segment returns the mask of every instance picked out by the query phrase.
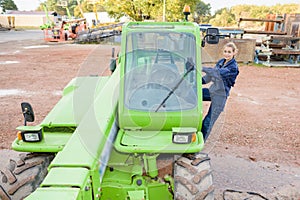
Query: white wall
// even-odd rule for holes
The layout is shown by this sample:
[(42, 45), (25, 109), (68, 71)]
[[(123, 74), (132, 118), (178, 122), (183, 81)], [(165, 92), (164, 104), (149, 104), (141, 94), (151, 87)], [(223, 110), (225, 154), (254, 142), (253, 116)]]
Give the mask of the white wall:
[[(113, 18), (110, 18), (107, 12), (98, 12), (97, 11), (98, 19), (100, 22), (101, 23), (107, 23), (113, 22), (117, 21)], [(90, 12), (88, 13), (84, 13), (84, 19), (85, 17), (89, 26), (93, 23), (92, 22), (93, 19), (96, 20), (96, 17), (94, 12)], [(120, 19), (120, 22), (124, 22), (130, 20), (125, 16)]]

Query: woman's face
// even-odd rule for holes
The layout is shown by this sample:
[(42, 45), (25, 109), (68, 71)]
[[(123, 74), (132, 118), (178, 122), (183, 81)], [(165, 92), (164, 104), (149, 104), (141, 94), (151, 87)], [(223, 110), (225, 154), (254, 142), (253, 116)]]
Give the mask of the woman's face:
[(232, 48), (233, 47), (225, 47), (223, 51), (223, 55), (224, 57), (227, 61), (231, 60), (234, 56), (235, 54)]

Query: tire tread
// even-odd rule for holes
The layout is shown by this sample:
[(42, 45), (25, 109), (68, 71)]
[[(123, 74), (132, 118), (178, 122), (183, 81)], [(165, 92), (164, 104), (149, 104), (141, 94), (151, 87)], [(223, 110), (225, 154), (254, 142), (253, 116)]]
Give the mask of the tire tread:
[(176, 160), (174, 166), (174, 172), (175, 190), (174, 192), (176, 200), (186, 199), (189, 200), (210, 200), (214, 199), (214, 188), (212, 180), (212, 172), (210, 168), (210, 159), (206, 154), (201, 153), (193, 155), (184, 155)]
[(40, 153), (17, 153), (13, 151), (7, 152), (7, 157), (10, 158), (7, 165), (1, 169), (0, 180), (0, 200), (19, 200), (24, 198), (34, 191), (40, 184), (45, 177), (47, 173), (47, 168), (50, 163), (54, 157), (54, 154)]

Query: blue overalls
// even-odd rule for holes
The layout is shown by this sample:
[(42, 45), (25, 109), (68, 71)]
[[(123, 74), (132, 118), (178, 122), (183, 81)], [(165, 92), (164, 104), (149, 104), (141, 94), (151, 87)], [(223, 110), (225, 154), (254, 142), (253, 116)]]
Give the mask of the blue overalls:
[(236, 78), (239, 73), (237, 62), (234, 58), (229, 61), (225, 64), (225, 58), (219, 60), (214, 68), (204, 67), (201, 70), (207, 74), (202, 78), (202, 84), (206, 84), (212, 81), (214, 83), (208, 88), (203, 88), (203, 101), (211, 101), (211, 103), (207, 114), (204, 119), (202, 123), (202, 132), (204, 140), (206, 141), (211, 131), (214, 124), (218, 118), (221, 113), (224, 109), (231, 87), (233, 87), (235, 83)]

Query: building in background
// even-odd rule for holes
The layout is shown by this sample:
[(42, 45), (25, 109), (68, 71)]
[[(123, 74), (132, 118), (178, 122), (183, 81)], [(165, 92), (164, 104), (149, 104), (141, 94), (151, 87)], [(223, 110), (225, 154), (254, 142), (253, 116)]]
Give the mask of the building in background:
[[(47, 22), (47, 17), (45, 12), (43, 11), (23, 11), (7, 10), (5, 14), (1, 14), (0, 17), (0, 24), (3, 26), (8, 27), (12, 26), (13, 21), (11, 20), (14, 19), (14, 26), (17, 27), (39, 27)], [(54, 13), (50, 11), (49, 13), (49, 17), (52, 19), (54, 19), (53, 15), (50, 14)]]

